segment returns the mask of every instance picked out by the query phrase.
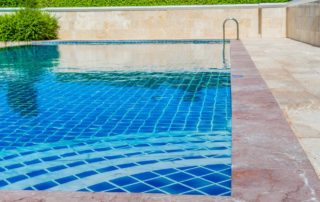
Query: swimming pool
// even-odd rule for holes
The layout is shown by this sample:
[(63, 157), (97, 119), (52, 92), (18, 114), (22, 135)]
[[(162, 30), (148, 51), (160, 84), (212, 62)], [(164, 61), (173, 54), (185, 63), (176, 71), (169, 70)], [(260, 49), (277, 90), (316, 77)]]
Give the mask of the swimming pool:
[(0, 190), (33, 190), (66, 191), (154, 193), (229, 196), (231, 192), (231, 145), (232, 141), (231, 116), (231, 95), (230, 70), (222, 55), (222, 45), (219, 41), (203, 40), (194, 41), (148, 41), (50, 42), (37, 43), (32, 45), (0, 49)]

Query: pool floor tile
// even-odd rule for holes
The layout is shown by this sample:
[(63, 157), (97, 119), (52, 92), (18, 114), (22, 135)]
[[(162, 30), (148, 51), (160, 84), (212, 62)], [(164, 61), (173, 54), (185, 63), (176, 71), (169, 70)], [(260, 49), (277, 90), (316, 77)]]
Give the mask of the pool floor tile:
[[(184, 47), (188, 50), (204, 50), (222, 48), (221, 44), (190, 41), (185, 44), (128, 44), (124, 46), (105, 44), (52, 45), (34, 45), (0, 49), (0, 152), (0, 163), (1, 189), (8, 190), (26, 189), (56, 191), (125, 192), (150, 193), (211, 195), (198, 189), (221, 183), (230, 192), (231, 166), (232, 135), (231, 84), (230, 69), (224, 65), (214, 67), (221, 60), (214, 55), (188, 64), (184, 61), (176, 60), (162, 54), (179, 47)], [(109, 54), (127, 47), (132, 51), (148, 48), (161, 50), (157, 60), (179, 63), (170, 65), (166, 63), (159, 66), (152, 64), (146, 66), (113, 64)], [(101, 60), (88, 60), (79, 63), (74, 61), (91, 53), (96, 56), (105, 55)], [(81, 57), (64, 58), (64, 49), (71, 49), (67, 54), (76, 55), (82, 53)], [(106, 52), (110, 48), (115, 48), (110, 52)], [(120, 55), (127, 52), (119, 51)]]
[(158, 178), (157, 178), (145, 181), (145, 183), (149, 184), (155, 187), (160, 187), (168, 185), (174, 183), (174, 182), (170, 180), (165, 178), (160, 177)]
[(109, 183), (105, 182), (104, 182), (88, 187), (89, 189), (95, 192), (99, 192), (107, 190), (114, 189), (115, 187)]

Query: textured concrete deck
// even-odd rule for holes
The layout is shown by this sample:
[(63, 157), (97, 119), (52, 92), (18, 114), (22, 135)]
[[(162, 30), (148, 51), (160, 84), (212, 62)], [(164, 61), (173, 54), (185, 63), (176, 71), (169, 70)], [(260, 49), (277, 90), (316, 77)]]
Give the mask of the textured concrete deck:
[(320, 177), (320, 48), (288, 39), (248, 39), (243, 42), (255, 64), (280, 106), (293, 130), (307, 154), (319, 177)]

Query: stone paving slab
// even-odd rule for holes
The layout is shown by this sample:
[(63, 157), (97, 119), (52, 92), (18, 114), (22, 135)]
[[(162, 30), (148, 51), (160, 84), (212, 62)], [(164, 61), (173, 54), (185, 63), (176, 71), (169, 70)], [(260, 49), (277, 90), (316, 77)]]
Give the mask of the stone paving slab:
[(242, 199), (246, 201), (315, 201), (320, 200), (320, 182), (315, 173), (309, 161), (297, 139), (291, 129), (271, 92), (258, 71), (241, 41), (232, 41), (231, 46), (232, 97), (233, 105), (233, 195), (234, 199)]
[(243, 41), (246, 48), (247, 48), (255, 64), (280, 106), (287, 120), (304, 149), (313, 165), (320, 178), (320, 86), (320, 48), (299, 42), (288, 39), (265, 39), (261, 40), (253, 39), (248, 39)]

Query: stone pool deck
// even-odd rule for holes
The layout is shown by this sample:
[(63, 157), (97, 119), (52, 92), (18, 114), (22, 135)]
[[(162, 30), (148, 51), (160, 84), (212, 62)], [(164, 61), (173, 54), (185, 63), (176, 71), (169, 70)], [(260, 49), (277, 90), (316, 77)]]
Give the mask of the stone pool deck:
[[(266, 84), (241, 41), (231, 41), (231, 58), (233, 117), (233, 200), (256, 201), (320, 201), (320, 181), (317, 176), (298, 140), (291, 129), (269, 88)], [(257, 48), (256, 52), (260, 52), (265, 50), (267, 46), (272, 46), (275, 42), (269, 41)], [(262, 54), (266, 60), (274, 60), (267, 54)], [(257, 44), (262, 41), (253, 42), (253, 44)]]
[(243, 42), (260, 73), (279, 104), (286, 118), (310, 160), (320, 178), (320, 48), (288, 39), (248, 39)]
[[(302, 140), (298, 132), (305, 128), (317, 125), (317, 114), (310, 118), (313, 112), (314, 103), (319, 103), (319, 89), (317, 92), (317, 82), (316, 78), (319, 74), (319, 68), (315, 67), (320, 63), (316, 48), (286, 39), (273, 40), (245, 40), (244, 44), (240, 41), (231, 41), (232, 75), (233, 117), (233, 193), (231, 197), (184, 196), (164, 195), (136, 194), (110, 193), (79, 193), (12, 191), (0, 191), (0, 201), (66, 201), (70, 202), (77, 201), (103, 201), (122, 202), (139, 201), (143, 202), (168, 201), (172, 202), (257, 201), (320, 201), (320, 181), (307, 156), (301, 146), (295, 134)], [(305, 106), (312, 106), (301, 109), (307, 109), (299, 113), (295, 111), (289, 116), (285, 106)], [(310, 138), (309, 142), (317, 144), (312, 138), (316, 139), (318, 133), (310, 133), (314, 130), (307, 130), (302, 134)], [(245, 47), (249, 50), (257, 66), (252, 61)], [(300, 79), (290, 81), (293, 75)], [(305, 148), (309, 148), (308, 144), (301, 142)], [(298, 125), (298, 131), (295, 127), (296, 121)], [(286, 118), (290, 121), (291, 127), (287, 122)], [(263, 80), (260, 73), (267, 82)], [(282, 109), (279, 108), (278, 101)]]

